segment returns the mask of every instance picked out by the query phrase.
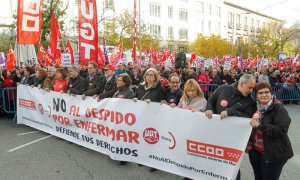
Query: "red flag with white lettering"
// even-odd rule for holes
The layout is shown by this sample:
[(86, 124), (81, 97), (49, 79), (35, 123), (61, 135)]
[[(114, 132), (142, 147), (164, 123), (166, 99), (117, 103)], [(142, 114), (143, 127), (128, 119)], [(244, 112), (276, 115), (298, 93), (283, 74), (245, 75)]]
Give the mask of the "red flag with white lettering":
[(117, 47), (113, 50), (111, 55), (110, 58), (110, 64), (114, 65), (114, 66), (118, 64), (118, 63), (122, 57), (123, 53), (123, 43), (120, 43), (118, 47)]
[(98, 28), (97, 15), (97, 11), (96, 0), (79, 0), (79, 64), (82, 65), (87, 66), (89, 61), (93, 61), (97, 62), (98, 60)]
[(58, 67), (61, 63), (61, 54), (60, 45), (61, 35), (59, 30), (59, 26), (57, 22), (56, 18), (54, 14), (54, 12), (52, 12), (51, 23), (50, 41), (50, 45), (51, 51), (52, 52), (54, 56), (56, 61), (57, 61), (56, 64)]
[(68, 39), (66, 49), (66, 53), (70, 54), (71, 56), (71, 64), (74, 64), (74, 55), (72, 47), (70, 42)]
[(41, 32), (42, 22), (42, 0), (18, 0), (17, 29), (17, 43), (20, 44), (35, 44), (39, 41)]
[[(51, 55), (48, 52), (44, 47), (42, 44), (39, 44), (38, 50), (38, 54), (37, 56), (39, 60), (43, 60), (45, 61), (46, 65), (47, 66), (51, 65), (53, 62), (55, 58)], [(43, 64), (40, 61), (39, 62), (39, 64)]]

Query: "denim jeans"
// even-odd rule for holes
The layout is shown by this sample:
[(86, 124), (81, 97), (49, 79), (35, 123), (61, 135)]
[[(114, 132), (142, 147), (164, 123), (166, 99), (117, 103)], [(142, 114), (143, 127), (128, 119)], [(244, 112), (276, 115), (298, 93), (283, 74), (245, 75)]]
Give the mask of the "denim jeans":
[(256, 180), (279, 180), (280, 175), (282, 171), (283, 166), (286, 164), (287, 160), (277, 161), (268, 161), (265, 159), (265, 155), (258, 152), (254, 149), (253, 149), (249, 152), (249, 156), (250, 162), (254, 171), (255, 179)]

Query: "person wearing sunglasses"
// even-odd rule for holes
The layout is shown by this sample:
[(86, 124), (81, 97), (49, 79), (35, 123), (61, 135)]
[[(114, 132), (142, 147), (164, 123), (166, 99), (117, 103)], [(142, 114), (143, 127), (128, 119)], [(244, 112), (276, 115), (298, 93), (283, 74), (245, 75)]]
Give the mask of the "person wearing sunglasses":
[(267, 82), (260, 82), (256, 84), (255, 88), (257, 103), (257, 110), (254, 114), (250, 124), (253, 128), (253, 130), (246, 150), (249, 154), (250, 162), (254, 171), (255, 180), (279, 180), (280, 175), (283, 167), (286, 164), (287, 160), (293, 157), (293, 152), (291, 144), (288, 135), (288, 131), (291, 121), (291, 119), (288, 112), (280, 102), (276, 98), (272, 93), (271, 85)]

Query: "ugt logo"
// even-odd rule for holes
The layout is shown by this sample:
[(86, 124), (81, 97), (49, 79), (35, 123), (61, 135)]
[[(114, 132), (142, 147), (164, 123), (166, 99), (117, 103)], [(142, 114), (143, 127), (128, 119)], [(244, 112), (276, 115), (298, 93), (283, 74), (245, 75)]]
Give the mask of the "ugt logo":
[(157, 130), (153, 128), (148, 128), (144, 130), (143, 135), (144, 140), (149, 144), (156, 144), (159, 140), (159, 134)]

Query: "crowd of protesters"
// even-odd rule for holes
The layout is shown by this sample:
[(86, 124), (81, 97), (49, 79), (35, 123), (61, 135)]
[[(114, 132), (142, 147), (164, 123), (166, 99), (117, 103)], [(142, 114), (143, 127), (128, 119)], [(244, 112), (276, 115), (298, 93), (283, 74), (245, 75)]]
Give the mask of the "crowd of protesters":
[[(222, 119), (228, 116), (235, 116), (253, 118), (251, 122), (253, 130), (247, 150), (249, 153), (251, 164), (254, 170), (256, 179), (278, 179), (282, 169), (287, 160), (293, 156), (292, 149), (287, 134), (290, 122), (289, 116), (286, 110), (272, 94), (272, 88), (280, 83), (299, 83), (300, 79), (300, 71), (288, 68), (282, 68), (264, 67), (258, 71), (253, 67), (245, 69), (224, 69), (223, 67), (211, 68), (181, 68), (179, 69), (154, 65), (143, 66), (130, 63), (114, 66), (109, 64), (98, 70), (97, 63), (90, 61), (87, 66), (77, 66), (73, 65), (67, 68), (42, 67), (38, 65), (33, 67), (25, 66), (22, 68), (15, 68), (13, 71), (3, 70), (0, 79), (2, 88), (16, 87), (18, 83), (36, 87), (49, 91), (53, 91), (65, 93), (72, 95), (80, 95), (84, 101), (87, 95), (100, 101), (105, 98), (120, 98), (133, 99), (133, 101), (142, 100), (148, 103), (155, 102), (166, 104), (171, 106), (205, 113), (208, 118), (212, 118), (212, 114), (219, 114)], [(209, 99), (203, 95), (208, 91), (206, 84), (214, 84), (220, 86), (211, 96)], [(16, 100), (16, 92), (11, 92), (7, 101), (12, 101)], [(256, 93), (257, 102), (255, 102), (251, 96), (253, 88)], [(287, 149), (282, 148), (277, 151), (274, 145), (275, 142), (278, 147), (287, 147)], [(121, 161), (120, 164), (124, 165), (127, 162)], [(281, 115), (275, 116), (273, 111)], [(151, 168), (151, 173), (157, 169)], [(237, 179), (240, 178), (239, 172)]]

